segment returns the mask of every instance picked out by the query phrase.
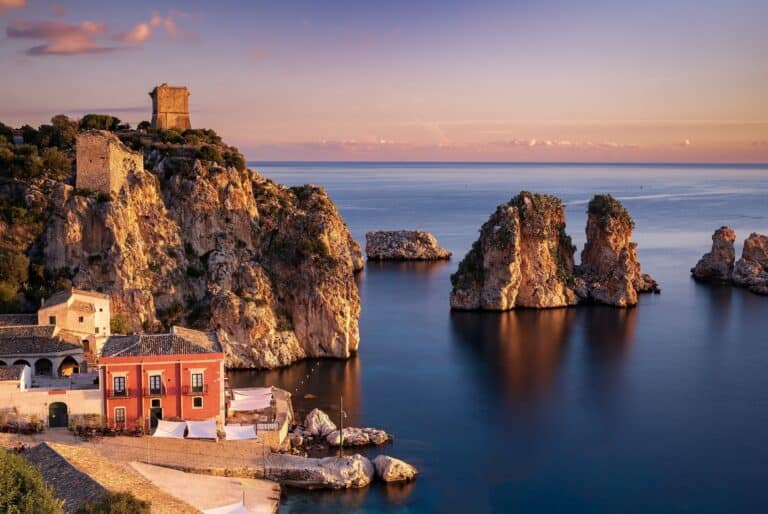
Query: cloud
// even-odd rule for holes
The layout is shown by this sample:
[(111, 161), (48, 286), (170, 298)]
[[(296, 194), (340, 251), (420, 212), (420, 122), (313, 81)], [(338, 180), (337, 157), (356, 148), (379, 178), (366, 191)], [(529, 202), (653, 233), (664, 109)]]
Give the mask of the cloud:
[(113, 38), (114, 40), (137, 44), (141, 43), (148, 39), (151, 35), (152, 31), (149, 24), (143, 22), (134, 26), (130, 31), (117, 34)]
[(0, 0), (0, 15), (2, 15), (5, 10), (16, 9), (22, 8), (26, 6), (26, 0)]
[(71, 55), (104, 53), (119, 50), (115, 47), (102, 45), (97, 40), (108, 32), (107, 23), (86, 21), (76, 24), (72, 24), (56, 21), (18, 21), (10, 23), (6, 30), (6, 35), (10, 38), (42, 40), (43, 44), (27, 49), (26, 54), (31, 56), (54, 55)]
[(135, 25), (130, 31), (119, 33), (113, 36), (113, 40), (129, 43), (135, 45), (141, 44), (148, 39), (160, 29), (173, 38), (198, 39), (195, 34), (180, 31), (177, 25), (176, 19), (180, 17), (189, 16), (185, 13), (180, 11), (171, 10), (167, 16), (163, 16), (153, 11), (148, 21), (143, 21)]

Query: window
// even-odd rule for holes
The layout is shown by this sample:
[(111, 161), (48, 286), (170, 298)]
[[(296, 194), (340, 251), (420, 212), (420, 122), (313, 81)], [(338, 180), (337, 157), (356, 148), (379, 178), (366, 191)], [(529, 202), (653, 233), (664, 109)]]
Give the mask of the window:
[(103, 312), (103, 308), (99, 308), (99, 312)]
[(193, 408), (202, 408), (203, 406), (203, 398), (201, 397), (194, 397), (193, 400)]
[(81, 315), (78, 319), (79, 323), (83, 323), (84, 321), (84, 317), (82, 316)]
[(125, 381), (125, 376), (117, 376), (113, 378), (113, 390), (114, 396), (126, 396)]
[(115, 408), (115, 423), (118, 424), (124, 424), (126, 420), (126, 409), (123, 407), (119, 407)]
[(199, 393), (203, 392), (203, 373), (192, 373), (191, 377), (192, 381), (192, 392)]
[(49, 316), (49, 325), (56, 325), (56, 316)]
[(151, 402), (151, 407), (154, 408), (160, 408), (161, 406), (161, 400), (159, 399), (152, 399)]
[(151, 395), (160, 395), (162, 392), (162, 375), (149, 375), (149, 387)]
[(99, 327), (95, 327), (95, 333), (98, 334), (99, 334)]

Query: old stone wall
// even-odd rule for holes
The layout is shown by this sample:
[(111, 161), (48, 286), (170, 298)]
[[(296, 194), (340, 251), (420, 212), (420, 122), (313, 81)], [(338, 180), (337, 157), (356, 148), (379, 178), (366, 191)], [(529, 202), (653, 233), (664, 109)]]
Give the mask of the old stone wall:
[(191, 128), (188, 103), (189, 92), (186, 87), (176, 87), (163, 84), (155, 88), (150, 94), (153, 101), (153, 106), (152, 127), (158, 129), (175, 129), (183, 131)]
[(76, 143), (76, 158), (77, 162), (76, 187), (91, 190), (117, 194), (125, 183), (128, 173), (132, 171), (143, 169), (143, 154), (132, 151), (123, 145), (115, 135), (105, 131), (91, 131), (77, 135)]

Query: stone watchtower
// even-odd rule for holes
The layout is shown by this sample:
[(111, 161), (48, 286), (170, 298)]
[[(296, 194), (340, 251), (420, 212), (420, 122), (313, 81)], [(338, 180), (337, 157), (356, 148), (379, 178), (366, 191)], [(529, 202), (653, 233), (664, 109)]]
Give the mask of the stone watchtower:
[(168, 84), (164, 83), (154, 88), (149, 94), (152, 99), (153, 107), (153, 112), (151, 124), (152, 128), (165, 130), (170, 129), (175, 129), (182, 131), (192, 128), (189, 115), (188, 98), (190, 94), (186, 87), (169, 86)]
[(113, 193), (117, 194), (125, 183), (128, 173), (138, 170), (143, 170), (143, 154), (131, 150), (124, 145), (117, 136), (107, 131), (93, 130), (76, 135), (76, 187), (91, 190), (103, 192), (109, 194)]

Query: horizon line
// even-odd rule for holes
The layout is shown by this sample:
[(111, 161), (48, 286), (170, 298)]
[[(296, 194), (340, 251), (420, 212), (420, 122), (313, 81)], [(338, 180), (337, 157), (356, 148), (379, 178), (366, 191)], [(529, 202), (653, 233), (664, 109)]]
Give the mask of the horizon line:
[(609, 166), (645, 166), (649, 165), (666, 166), (768, 166), (768, 162), (714, 162), (710, 161), (704, 162), (689, 161), (685, 162), (663, 161), (467, 161), (459, 160), (455, 161), (443, 160), (299, 160), (256, 160), (248, 159), (246, 164), (273, 164), (277, 165), (286, 164), (469, 164), (492, 165), (564, 165), (569, 166), (586, 165)]

